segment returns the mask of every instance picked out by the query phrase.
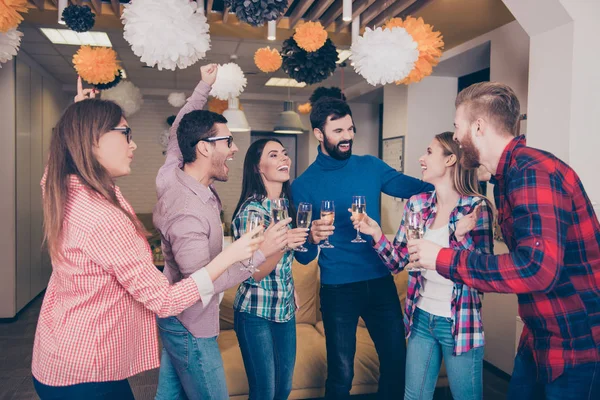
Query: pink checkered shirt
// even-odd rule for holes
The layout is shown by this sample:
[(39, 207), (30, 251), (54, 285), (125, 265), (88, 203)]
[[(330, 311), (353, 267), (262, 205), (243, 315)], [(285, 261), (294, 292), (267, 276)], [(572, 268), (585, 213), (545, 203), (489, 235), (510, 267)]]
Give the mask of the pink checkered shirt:
[[(159, 366), (159, 353), (155, 313), (163, 317), (176, 315), (200, 299), (198, 288), (193, 279), (184, 279), (173, 286), (153, 265), (150, 248), (145, 238), (137, 233), (133, 224), (124, 214), (86, 186), (76, 177), (72, 175), (69, 185), (69, 198), (66, 204), (62, 248), (63, 260), (53, 262), (53, 268), (38, 321), (33, 350), (32, 371), (34, 377), (43, 384), (54, 386), (65, 386), (79, 383), (121, 380)], [(116, 198), (126, 210), (133, 213), (133, 209), (116, 187)]]

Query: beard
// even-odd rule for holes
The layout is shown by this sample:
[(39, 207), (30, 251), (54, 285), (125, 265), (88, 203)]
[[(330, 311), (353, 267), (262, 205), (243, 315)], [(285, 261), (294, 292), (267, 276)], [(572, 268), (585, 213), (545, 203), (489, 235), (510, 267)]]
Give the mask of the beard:
[[(352, 154), (352, 148), (353, 140), (341, 141), (334, 145), (330, 143), (324, 134), (324, 145), (329, 155), (333, 158), (337, 160), (345, 160), (349, 158)], [(349, 144), (349, 148), (348, 151), (342, 151), (339, 146), (342, 144)]]
[(470, 135), (466, 134), (464, 139), (461, 143), (461, 148), (462, 152), (460, 161), (462, 166), (467, 169), (474, 169), (480, 167), (480, 155), (479, 151), (475, 146)]
[(211, 169), (214, 180), (222, 182), (226, 182), (228, 179), (228, 171), (226, 171), (226, 163), (227, 155), (216, 154), (215, 155), (211, 163), (212, 168)]

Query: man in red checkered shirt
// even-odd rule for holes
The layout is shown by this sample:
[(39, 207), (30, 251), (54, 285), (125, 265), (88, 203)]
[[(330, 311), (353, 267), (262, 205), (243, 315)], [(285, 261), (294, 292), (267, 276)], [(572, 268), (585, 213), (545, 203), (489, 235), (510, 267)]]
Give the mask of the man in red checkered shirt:
[(459, 141), (464, 153), (461, 161), (465, 167), (474, 168), (482, 165), (493, 174), (494, 194), (498, 211), (498, 220), (510, 254), (490, 255), (442, 248), (425, 240), (408, 241), (411, 261), (429, 269), (434, 269), (443, 276), (484, 292), (516, 293), (519, 301), (519, 313), (525, 324), (514, 366), (508, 398), (517, 399), (534, 399), (541, 395), (548, 399), (600, 399), (600, 224), (578, 176), (569, 166), (550, 153), (527, 147), (523, 136), (517, 136), (520, 112), (519, 101), (511, 88), (503, 84), (488, 82), (473, 85), (460, 93), (456, 99), (455, 140)]

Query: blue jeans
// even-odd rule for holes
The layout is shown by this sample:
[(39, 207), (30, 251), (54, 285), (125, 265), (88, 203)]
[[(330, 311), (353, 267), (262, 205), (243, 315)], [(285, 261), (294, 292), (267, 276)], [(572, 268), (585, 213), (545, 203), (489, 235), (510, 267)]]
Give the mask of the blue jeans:
[(296, 333), (295, 318), (283, 323), (273, 322), (249, 313), (235, 311), (234, 317), (234, 327), (242, 354), (249, 385), (249, 400), (283, 400), (287, 399), (292, 389), (292, 382), (296, 353)]
[(321, 285), (320, 298), (326, 339), (327, 359), (327, 376), (325, 397), (337, 399), (348, 398), (354, 375), (354, 360), (356, 349), (356, 335), (359, 316), (363, 318), (376, 349), (380, 363), (380, 374), (378, 394), (381, 399), (401, 399), (404, 392), (406, 349), (402, 312), (393, 277), (389, 275), (385, 277), (366, 281), (337, 285)]
[(443, 357), (453, 398), (457, 400), (480, 400), (483, 396), (483, 386), (482, 382), (484, 347), (478, 347), (457, 356), (453, 355), (455, 340), (452, 334), (452, 322), (450, 318), (433, 315), (416, 307), (408, 343), (407, 358), (405, 400), (420, 400), (433, 399), (435, 389)]
[(84, 383), (66, 386), (49, 386), (42, 383), (33, 377), (34, 386), (37, 393), (41, 400), (66, 400), (75, 399), (98, 400), (113, 400), (118, 399), (129, 400), (135, 400), (127, 379), (118, 381), (88, 383)]
[(160, 336), (164, 347), (161, 359), (158, 387), (155, 400), (175, 400), (188, 398), (190, 400), (220, 400), (229, 399), (222, 359), (216, 337), (210, 338), (196, 338), (182, 325), (176, 317), (163, 318), (157, 318)]
[(507, 399), (539, 400), (537, 399), (555, 400), (595, 400), (600, 399), (600, 363), (588, 363), (566, 368), (562, 375), (561, 375), (551, 383), (541, 382), (537, 380), (536, 364), (530, 350), (526, 349), (522, 349), (517, 355), (515, 359), (513, 373), (511, 379)]

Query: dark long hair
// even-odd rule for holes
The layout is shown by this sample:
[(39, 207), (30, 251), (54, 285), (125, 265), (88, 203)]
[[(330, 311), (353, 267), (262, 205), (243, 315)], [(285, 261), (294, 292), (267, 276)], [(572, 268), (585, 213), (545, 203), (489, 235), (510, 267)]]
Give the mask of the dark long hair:
[(110, 131), (118, 125), (123, 115), (122, 109), (113, 102), (99, 99), (89, 99), (72, 104), (67, 108), (58, 122), (50, 141), (50, 146), (46, 177), (43, 194), (44, 226), (44, 239), (47, 244), (50, 255), (53, 260), (61, 259), (61, 242), (64, 220), (64, 210), (70, 196), (68, 183), (71, 175), (77, 176), (83, 185), (105, 199), (109, 203), (122, 212), (130, 219), (140, 234), (147, 235), (145, 228), (136, 216), (123, 208), (117, 199), (114, 180), (96, 158), (93, 151), (101, 136)]
[[(243, 203), (247, 200), (253, 197), (258, 201), (263, 201), (267, 196), (267, 192), (263, 182), (262, 177), (259, 171), (259, 164), (265, 145), (269, 142), (276, 142), (283, 146), (279, 140), (272, 138), (260, 139), (251, 144), (247, 152), (244, 160), (243, 173), (242, 189), (239, 201), (233, 214), (232, 218), (235, 219)], [(291, 185), (289, 181), (283, 183), (282, 192), (280, 196), (288, 199), (289, 207), (288, 211), (289, 215), (292, 219), (292, 223), (295, 227), (295, 209), (291, 193)]]

